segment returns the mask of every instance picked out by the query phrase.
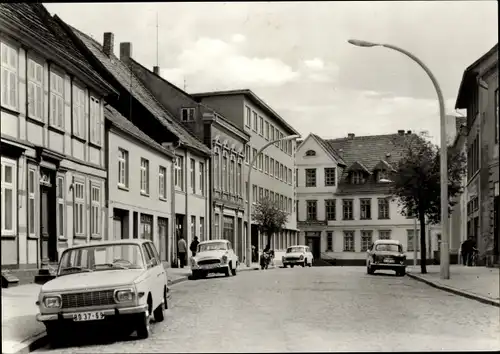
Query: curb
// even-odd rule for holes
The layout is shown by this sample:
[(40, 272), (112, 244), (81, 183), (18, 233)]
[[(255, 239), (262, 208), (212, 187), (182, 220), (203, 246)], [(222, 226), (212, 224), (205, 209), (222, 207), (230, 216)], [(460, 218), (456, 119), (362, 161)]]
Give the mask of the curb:
[(430, 286), (450, 293), (486, 304), (493, 306), (500, 307), (500, 302), (480, 295), (475, 294), (462, 290), (457, 289), (449, 286), (438, 284), (432, 281), (423, 278), (419, 276), (408, 272), (406, 275), (411, 278), (426, 284)]
[[(14, 346), (12, 350), (6, 351), (2, 350), (2, 354), (26, 354), (32, 352), (41, 348), (48, 344), (48, 339), (45, 331), (44, 331)], [(170, 287), (188, 280), (190, 276), (182, 276), (167, 283)], [(240, 269), (239, 272), (246, 271), (250, 271), (259, 270), (259, 268), (255, 267)]]

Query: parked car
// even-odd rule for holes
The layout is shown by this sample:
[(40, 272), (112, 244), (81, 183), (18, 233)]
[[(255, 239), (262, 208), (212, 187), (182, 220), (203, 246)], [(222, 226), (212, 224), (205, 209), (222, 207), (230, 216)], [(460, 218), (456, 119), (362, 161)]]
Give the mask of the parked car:
[(367, 256), (366, 265), (368, 274), (373, 274), (377, 270), (394, 270), (398, 276), (404, 276), (406, 273), (406, 257), (403, 251), (403, 247), (398, 240), (376, 240), (367, 251)]
[(286, 254), (282, 258), (282, 262), (285, 269), (289, 264), (292, 269), (296, 265), (301, 265), (303, 268), (307, 265), (311, 267), (313, 263), (314, 258), (308, 246), (301, 245), (292, 246), (287, 248)]
[(207, 277), (206, 276), (211, 273), (223, 273), (225, 276), (236, 275), (239, 264), (239, 260), (233, 249), (230, 241), (221, 239), (217, 240), (213, 240), (200, 242), (198, 245), (196, 256), (191, 257), (191, 264), (192, 276), (194, 279)]
[(95, 326), (109, 326), (110, 322), (129, 333), (136, 331), (139, 338), (148, 338), (150, 331), (150, 318), (153, 313), (156, 322), (164, 321), (164, 311), (168, 306), (169, 290), (167, 284), (167, 275), (153, 242), (141, 239), (127, 239), (86, 244), (68, 248), (61, 255), (56, 278), (44, 284), (41, 289), (36, 303), (39, 307), (40, 313), (36, 315), (37, 320), (44, 323), (51, 342), (55, 347), (64, 336), (63, 332), (82, 325)]

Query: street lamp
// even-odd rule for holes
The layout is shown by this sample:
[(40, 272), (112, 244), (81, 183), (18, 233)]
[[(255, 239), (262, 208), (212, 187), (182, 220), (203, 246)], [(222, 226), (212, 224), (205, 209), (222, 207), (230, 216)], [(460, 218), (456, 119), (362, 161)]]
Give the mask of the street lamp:
[(247, 186), (246, 197), (248, 205), (247, 206), (247, 224), (246, 247), (246, 266), (249, 267), (251, 266), (251, 209), (252, 204), (251, 195), (252, 186), (250, 182), (251, 182), (251, 173), (255, 162), (258, 156), (269, 146), (281, 141), (286, 141), (295, 139), (300, 138), (300, 135), (291, 135), (282, 138), (271, 141), (264, 145), (255, 155), (251, 161), (248, 172), (247, 179)]
[(405, 55), (417, 63), (427, 74), (431, 80), (437, 93), (439, 103), (440, 125), (440, 134), (441, 138), (440, 147), (441, 151), (440, 158), (441, 209), (441, 221), (442, 237), (440, 257), (440, 273), (441, 279), (450, 279), (449, 249), (448, 214), (448, 182), (447, 159), (447, 143), (446, 128), (445, 105), (442, 92), (437, 80), (431, 71), (421, 60), (411, 53), (403, 49), (393, 45), (388, 44), (376, 43), (360, 40), (350, 39), (347, 43), (360, 47), (383, 47), (397, 51)]

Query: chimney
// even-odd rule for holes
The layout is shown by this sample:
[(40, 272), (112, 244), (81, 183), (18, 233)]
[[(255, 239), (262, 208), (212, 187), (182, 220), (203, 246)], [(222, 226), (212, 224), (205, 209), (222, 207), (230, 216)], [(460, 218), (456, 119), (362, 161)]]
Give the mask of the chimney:
[(124, 60), (129, 59), (132, 57), (132, 43), (128, 42), (124, 42), (120, 43), (120, 60)]
[(412, 133), (411, 129), (410, 131), (409, 129), (407, 132), (407, 135), (411, 135)]
[(114, 51), (114, 34), (110, 32), (106, 32), (104, 33), (103, 42), (103, 52), (109, 57)]
[(158, 75), (159, 77), (160, 75), (160, 67), (158, 66), (154, 66), (153, 69), (154, 74)]
[(398, 134), (400, 135), (404, 135), (405, 131), (403, 130), (398, 130)]
[(354, 140), (355, 134), (354, 133), (348, 133), (348, 139), (352, 140), (353, 138)]

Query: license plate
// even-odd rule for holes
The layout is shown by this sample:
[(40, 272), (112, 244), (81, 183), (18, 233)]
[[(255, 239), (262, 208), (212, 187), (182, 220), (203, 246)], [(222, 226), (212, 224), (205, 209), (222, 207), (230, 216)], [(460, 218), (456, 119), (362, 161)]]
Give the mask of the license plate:
[(385, 258), (384, 261), (384, 263), (394, 263), (394, 259), (389, 258)]
[(73, 314), (73, 320), (78, 322), (83, 321), (102, 320), (106, 317), (104, 315), (102, 312), (81, 312), (83, 313), (79, 313)]
[(212, 269), (218, 267), (218, 264), (208, 264), (206, 265), (201, 265), (199, 266), (203, 269)]

